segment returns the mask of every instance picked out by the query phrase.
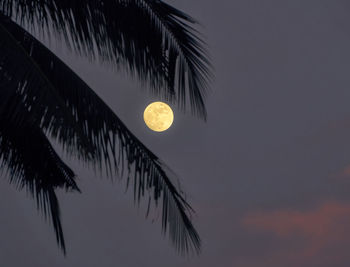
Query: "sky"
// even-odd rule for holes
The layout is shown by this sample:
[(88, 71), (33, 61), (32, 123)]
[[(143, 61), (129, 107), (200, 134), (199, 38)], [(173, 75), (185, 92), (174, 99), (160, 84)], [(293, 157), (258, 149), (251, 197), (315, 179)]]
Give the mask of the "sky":
[(350, 244), (350, 77), (350, 3), (345, 0), (216, 0), (171, 0), (167, 2), (197, 18), (201, 23), (200, 30), (205, 34), (215, 70), (215, 79), (207, 99), (208, 122), (204, 123), (189, 114), (183, 114), (174, 107), (175, 121), (169, 130), (160, 134), (149, 131), (142, 119), (142, 112), (149, 103), (159, 98), (152, 96), (135, 81), (125, 75), (73, 55), (63, 47), (52, 46), (53, 50), (67, 63), (106, 101), (133, 132), (177, 173), (190, 202), (196, 211), (194, 221), (203, 241), (202, 253), (198, 256), (182, 257), (176, 254), (168, 239), (160, 234), (159, 214), (145, 221), (145, 210), (134, 206), (132, 195), (125, 192), (125, 183), (112, 182), (73, 160), (66, 159), (76, 172), (82, 194), (59, 193), (68, 253), (65, 258), (56, 245), (53, 231), (37, 211), (34, 202), (23, 192), (18, 192), (3, 179), (0, 180), (0, 267), (40, 266), (64, 267), (141, 267), (165, 266), (170, 267), (293, 267), (345, 267), (350, 266), (349, 248)]

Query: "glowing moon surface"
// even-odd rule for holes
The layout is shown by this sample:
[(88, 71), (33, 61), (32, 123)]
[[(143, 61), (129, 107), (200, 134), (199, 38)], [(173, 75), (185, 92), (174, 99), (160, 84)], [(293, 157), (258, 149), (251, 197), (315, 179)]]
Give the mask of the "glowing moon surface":
[(157, 132), (161, 132), (167, 130), (172, 124), (174, 119), (174, 115), (172, 110), (168, 104), (161, 102), (154, 102), (149, 105), (146, 108), (144, 112), (144, 120), (147, 126), (152, 130)]

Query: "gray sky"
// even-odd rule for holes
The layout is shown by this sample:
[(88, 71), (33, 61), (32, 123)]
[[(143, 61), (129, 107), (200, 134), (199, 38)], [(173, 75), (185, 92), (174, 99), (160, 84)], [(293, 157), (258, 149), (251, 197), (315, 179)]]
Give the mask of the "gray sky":
[(113, 109), (139, 138), (158, 155), (180, 176), (182, 184), (197, 214), (194, 220), (203, 240), (203, 253), (198, 257), (183, 258), (177, 255), (167, 239), (161, 236), (159, 223), (144, 219), (144, 210), (135, 208), (130, 194), (124, 194), (124, 183), (111, 183), (76, 163), (71, 164), (78, 175), (78, 182), (84, 194), (60, 194), (68, 256), (64, 258), (56, 246), (53, 231), (38, 215), (34, 203), (22, 192), (18, 192), (4, 180), (0, 180), (0, 266), (9, 267), (29, 266), (104, 267), (118, 266), (125, 267), (177, 266), (190, 267), (234, 266), (245, 267), (292, 267), (328, 266), (345, 267), (350, 265), (348, 250), (350, 243), (350, 61), (350, 3), (345, 0), (217, 0), (173, 0), (168, 2), (198, 18), (206, 34), (215, 68), (216, 78), (207, 102), (209, 121), (205, 123), (175, 110), (175, 123), (170, 130), (162, 134), (153, 133), (147, 129), (142, 120), (143, 109), (151, 100), (158, 100), (139, 88), (139, 84), (124, 75), (74, 57), (64, 49), (55, 50)]

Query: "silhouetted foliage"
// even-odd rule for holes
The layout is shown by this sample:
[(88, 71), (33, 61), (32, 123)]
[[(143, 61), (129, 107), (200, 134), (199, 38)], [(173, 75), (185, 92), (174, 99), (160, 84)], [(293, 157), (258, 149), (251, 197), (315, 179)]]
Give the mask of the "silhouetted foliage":
[(79, 191), (74, 179), (74, 172), (59, 158), (47, 137), (57, 140), (68, 154), (76, 157), (112, 177), (116, 175), (127, 176), (128, 183), (133, 180), (135, 200), (139, 202), (147, 191), (150, 204), (162, 205), (162, 224), (164, 233), (168, 232), (177, 250), (183, 253), (193, 249), (199, 253), (200, 239), (189, 218), (193, 211), (180, 191), (172, 183), (165, 165), (133, 135), (109, 107), (95, 94), (93, 90), (66, 65), (22, 26), (25, 25), (46, 35), (54, 34), (56, 38), (63, 38), (72, 49), (81, 55), (100, 60), (127, 70), (130, 74), (135, 75), (156, 94), (164, 97), (170, 101), (177, 101), (184, 109), (188, 98), (193, 112), (206, 119), (206, 114), (203, 97), (210, 78), (210, 67), (203, 44), (189, 23), (194, 23), (193, 19), (180, 11), (160, 1), (148, 0), (81, 1), (63, 0), (0, 0), (0, 166), (19, 189), (26, 189), (36, 198), (38, 207), (46, 216), (50, 214), (59, 244), (65, 253), (65, 247), (58, 203), (55, 193), (57, 187), (72, 191)]

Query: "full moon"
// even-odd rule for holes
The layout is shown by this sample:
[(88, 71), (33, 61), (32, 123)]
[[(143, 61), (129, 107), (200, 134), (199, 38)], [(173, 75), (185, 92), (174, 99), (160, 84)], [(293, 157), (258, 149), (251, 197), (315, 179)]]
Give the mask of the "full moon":
[(144, 112), (144, 120), (146, 125), (152, 130), (157, 132), (161, 132), (167, 130), (172, 124), (174, 119), (174, 115), (172, 110), (168, 104), (161, 102), (153, 102), (147, 106)]

